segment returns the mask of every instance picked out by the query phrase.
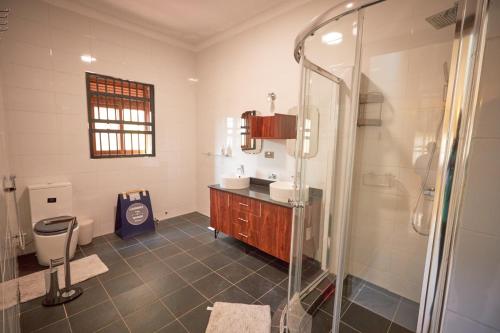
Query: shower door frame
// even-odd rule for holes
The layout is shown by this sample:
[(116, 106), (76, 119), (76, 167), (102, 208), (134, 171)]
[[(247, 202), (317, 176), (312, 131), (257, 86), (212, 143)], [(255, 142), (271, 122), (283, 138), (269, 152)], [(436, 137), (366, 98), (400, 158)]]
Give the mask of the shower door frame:
[[(294, 198), (288, 202), (293, 206), (292, 243), (290, 256), (291, 260), (290, 263), (292, 279), (289, 279), (289, 291), (288, 300), (291, 300), (293, 296), (291, 291), (300, 290), (300, 297), (304, 296), (324, 279), (330, 272), (324, 271), (309, 284), (305, 288), (301, 289), (301, 281), (302, 263), (301, 259), (302, 251), (302, 241), (296, 242), (294, 240), (303, 239), (304, 211), (305, 203), (302, 197), (303, 191), (294, 191)], [(300, 181), (300, 184), (295, 184), (299, 189), (305, 186), (303, 171), (303, 159), (304, 161), (303, 144), (304, 126), (307, 106), (306, 105), (305, 92), (307, 89), (307, 83), (310, 77), (307, 74), (307, 70), (315, 73), (329, 80), (335, 85), (337, 92), (336, 96), (340, 96), (342, 84), (342, 79), (318, 66), (310, 61), (304, 56), (301, 60), (301, 86), (299, 100), (299, 109), (298, 116), (297, 137), (295, 151), (295, 179)], [(334, 128), (335, 132), (333, 136), (334, 147), (331, 155), (332, 161), (328, 162), (333, 166), (330, 171), (334, 172), (337, 140), (337, 129)], [(338, 119), (339, 107), (335, 112), (333, 124), (338, 127)], [(329, 228), (328, 230), (324, 230), (323, 240), (326, 232), (330, 232)], [(330, 185), (333, 191), (334, 184)], [(328, 206), (332, 206), (331, 202)], [(328, 218), (328, 215), (323, 218)]]
[(436, 199), (433, 208), (431, 230), (427, 252), (417, 328), (417, 333), (438, 333), (444, 330), (443, 316), (447, 299), (457, 233), (457, 229), (469, 160), (469, 155), (475, 115), (485, 41), (485, 35), (489, 0), (460, 0), (458, 5), (457, 20), (453, 45), (449, 81), (452, 85), (447, 94), (441, 139), (441, 146), (436, 185)]
[[(447, 296), (459, 213), (469, 155), (470, 146), (484, 44), (484, 32), (487, 19), (487, 7), (489, 0), (460, 0), (452, 52), (449, 81), (452, 85), (447, 94), (444, 121), (442, 130), (440, 155), (437, 171), (436, 188), (423, 281), (417, 332), (426, 333), (437, 333), (443, 330), (443, 312)], [(361, 40), (363, 33), (363, 9), (386, 0), (357, 0), (344, 2), (326, 11), (311, 22), (296, 38), (294, 56), (302, 68), (316, 69), (322, 72), (329, 72), (306, 59), (304, 52), (304, 44), (306, 39), (323, 26), (353, 12), (358, 12), (358, 34), (356, 44), (356, 56), (352, 82), (351, 117), (348, 134), (348, 156), (345, 163), (347, 178), (342, 193), (344, 197), (341, 207), (340, 230), (340, 243), (338, 247), (336, 290), (342, 291), (347, 241), (346, 238), (349, 216), (356, 132), (357, 106), (359, 99), (359, 86), (361, 51)], [(303, 225), (303, 206), (299, 194), (294, 197), (294, 218), (292, 230)], [(342, 292), (336, 292), (333, 321), (333, 332), (338, 332), (339, 327)], [(301, 158), (296, 158), (296, 185), (298, 194), (304, 186), (301, 171)], [(299, 101), (302, 108), (304, 100), (304, 77), (302, 73)], [(300, 240), (292, 243), (291, 252), (301, 255)], [(302, 151), (302, 136), (298, 129), (297, 151)], [(291, 281), (289, 281), (289, 294), (291, 290)]]

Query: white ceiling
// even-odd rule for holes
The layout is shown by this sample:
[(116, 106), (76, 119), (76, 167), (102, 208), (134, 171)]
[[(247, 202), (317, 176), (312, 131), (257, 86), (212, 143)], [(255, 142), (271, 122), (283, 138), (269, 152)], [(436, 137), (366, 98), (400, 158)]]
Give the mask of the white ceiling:
[(74, 3), (101, 13), (165, 35), (169, 37), (194, 47), (204, 44), (207, 40), (249, 21), (267, 12), (274, 11), (279, 11), (285, 8), (294, 6), (305, 2), (296, 0), (140, 0), (75, 0)]

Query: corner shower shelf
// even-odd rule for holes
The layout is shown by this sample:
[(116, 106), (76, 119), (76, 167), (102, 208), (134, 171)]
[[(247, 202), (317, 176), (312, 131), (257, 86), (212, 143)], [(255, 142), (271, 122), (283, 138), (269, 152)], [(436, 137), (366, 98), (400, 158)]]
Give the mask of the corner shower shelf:
[[(382, 126), (381, 112), (382, 114), (382, 105), (384, 101), (384, 95), (379, 92), (370, 92), (366, 93), (361, 93), (359, 97), (359, 108), (357, 126)], [(368, 106), (371, 104), (378, 104), (377, 110), (368, 110)]]

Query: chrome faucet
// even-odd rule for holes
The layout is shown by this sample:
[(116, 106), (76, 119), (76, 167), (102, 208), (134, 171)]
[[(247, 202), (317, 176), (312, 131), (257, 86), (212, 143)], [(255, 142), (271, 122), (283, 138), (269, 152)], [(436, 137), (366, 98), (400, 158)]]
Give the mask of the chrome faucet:
[(237, 171), (240, 172), (241, 175), (244, 175), (245, 173), (244, 169), (244, 165), (242, 163), (238, 169), (237, 167)]

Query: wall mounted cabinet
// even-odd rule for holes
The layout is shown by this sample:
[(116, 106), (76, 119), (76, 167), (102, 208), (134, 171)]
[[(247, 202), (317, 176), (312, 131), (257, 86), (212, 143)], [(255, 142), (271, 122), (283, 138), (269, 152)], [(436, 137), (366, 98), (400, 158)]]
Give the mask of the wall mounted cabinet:
[(250, 124), (250, 133), (252, 138), (271, 139), (296, 139), (296, 127), (297, 119), (295, 115), (275, 114), (272, 116), (249, 116)]

